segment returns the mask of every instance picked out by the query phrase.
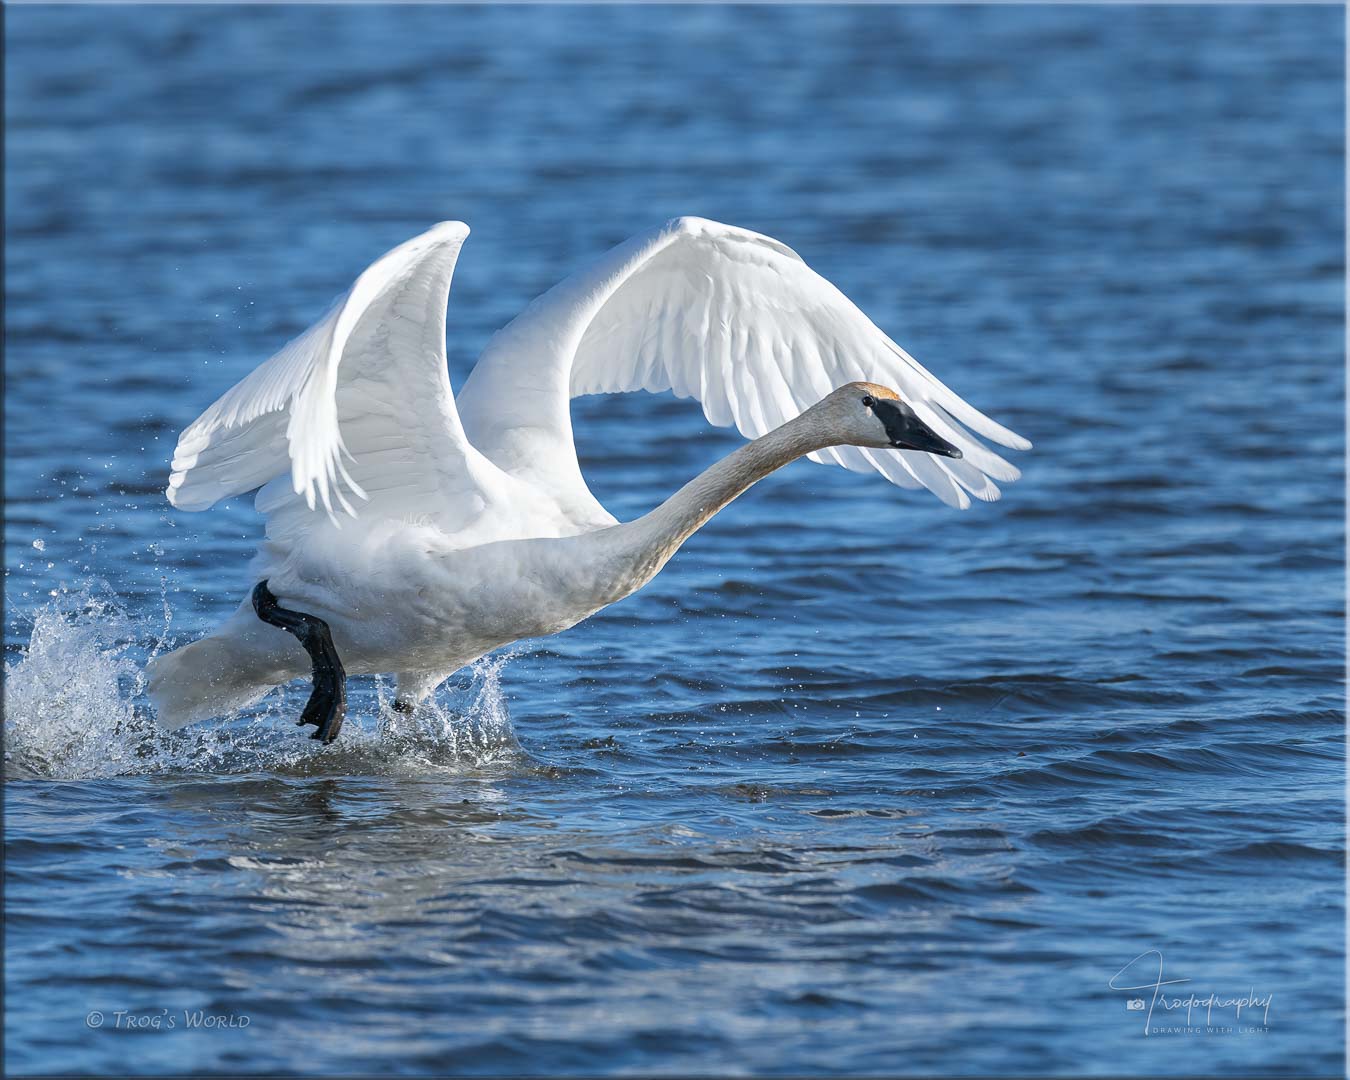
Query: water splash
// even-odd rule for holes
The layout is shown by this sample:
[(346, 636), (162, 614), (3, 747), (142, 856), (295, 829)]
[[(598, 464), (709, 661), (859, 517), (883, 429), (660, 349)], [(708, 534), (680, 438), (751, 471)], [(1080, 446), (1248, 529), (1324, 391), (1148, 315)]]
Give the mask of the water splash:
[(157, 732), (152, 718), (136, 708), (134, 699), (143, 692), (143, 675), (132, 654), (141, 628), (104, 582), (93, 582), (73, 591), (63, 588), (53, 591), (53, 599), (29, 616), (32, 622), (28, 645), (5, 668), (5, 763), (8, 776), (101, 777), (140, 771)]
[(376, 741), (408, 753), (427, 756), (428, 763), (435, 764), (447, 754), (451, 760), (465, 759), (484, 764), (521, 752), (515, 737), (501, 683), (501, 674), (507, 663), (519, 654), (517, 650), (507, 650), (474, 662), (467, 670), (470, 679), (464, 684), (449, 683), (410, 714), (399, 713), (392, 708), (392, 685), (383, 679), (377, 683), (380, 721)]
[(408, 716), (392, 710), (392, 685), (384, 680), (351, 680), (348, 720), (337, 744), (322, 748), (293, 726), (308, 689), (300, 683), (272, 694), (259, 705), (225, 718), (172, 732), (159, 729), (145, 694), (144, 664), (166, 647), (173, 614), (166, 593), (162, 598), (162, 622), (132, 615), (104, 581), (93, 581), (73, 590), (58, 589), (44, 606), (22, 618), (32, 623), (26, 647), (15, 649), (5, 668), (5, 771), (7, 779), (86, 779), (185, 772), (380, 773), (487, 767), (521, 758), (499, 679), (513, 652), (486, 658), (467, 668), (468, 679), (448, 685)]

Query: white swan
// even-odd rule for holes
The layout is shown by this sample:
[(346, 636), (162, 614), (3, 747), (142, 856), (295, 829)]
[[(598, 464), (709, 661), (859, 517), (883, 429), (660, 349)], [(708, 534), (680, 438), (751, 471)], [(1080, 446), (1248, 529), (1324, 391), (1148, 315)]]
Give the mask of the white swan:
[[(447, 375), (445, 314), (452, 273), (469, 227), (443, 222), (374, 262), (323, 318), (220, 398), (181, 435), (166, 496), (179, 509), (197, 511), (262, 485), (255, 504), (266, 517), (266, 537), (251, 567), (260, 585), (214, 633), (151, 662), (149, 687), (161, 724), (171, 728), (244, 706), (279, 684), (312, 673), (314, 690), (301, 722), (319, 725), (313, 736), (331, 742), (343, 720), (345, 673), (396, 673), (398, 708), (412, 707), (461, 666), (514, 640), (560, 632), (643, 586), (699, 526), (749, 486), (799, 456), (881, 474), (900, 487), (926, 487), (954, 507), (999, 497), (995, 480), (1014, 481), (1019, 471), (970, 434), (1023, 450), (1031, 444), (973, 408), (926, 371), (785, 244), (752, 232), (696, 218), (680, 218), (631, 239), (543, 295), (493, 337), (456, 400)], [(663, 390), (699, 399), (711, 424), (735, 426), (752, 441), (705, 471), (650, 513), (621, 525), (594, 498), (579, 471), (568, 401), (583, 394)]]

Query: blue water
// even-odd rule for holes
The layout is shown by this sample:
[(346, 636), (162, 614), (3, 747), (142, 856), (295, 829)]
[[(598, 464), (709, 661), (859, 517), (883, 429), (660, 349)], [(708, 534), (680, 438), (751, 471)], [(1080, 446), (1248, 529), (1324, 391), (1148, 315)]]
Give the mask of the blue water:
[[(6, 1067), (9, 1072), (297, 1072), (1227, 1075), (1340, 1073), (1343, 1067), (1344, 14), (1335, 8), (7, 8), (6, 20)], [(138, 675), (146, 654), (196, 637), (237, 604), (261, 523), (245, 498), (196, 516), (170, 510), (161, 494), (176, 432), (319, 312), (371, 259), (437, 220), (458, 216), (473, 227), (451, 295), (450, 358), (457, 384), (491, 332), (552, 283), (613, 243), (678, 213), (736, 222), (787, 241), (960, 393), (1037, 444), (1002, 502), (958, 514), (929, 496), (803, 461), (762, 484), (700, 532), (648, 588), (575, 629), (461, 672), (415, 720), (394, 720), (386, 684), (356, 679), (342, 741), (322, 749), (291, 724), (306, 691), (295, 685), (246, 715), (167, 738), (154, 733)], [(631, 395), (575, 403), (583, 463), (597, 495), (621, 518), (640, 514), (738, 443), (686, 401)], [(1267, 1004), (1184, 1018), (1185, 1009), (1130, 1010), (1121, 967), (1153, 949), (1174, 995), (1257, 996)]]

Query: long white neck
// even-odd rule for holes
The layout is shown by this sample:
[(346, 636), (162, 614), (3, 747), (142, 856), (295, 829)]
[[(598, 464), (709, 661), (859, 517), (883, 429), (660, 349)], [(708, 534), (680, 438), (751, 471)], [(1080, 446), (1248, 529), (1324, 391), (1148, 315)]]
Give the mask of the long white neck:
[(759, 480), (800, 457), (831, 444), (811, 410), (742, 447), (704, 471), (645, 516), (610, 530), (615, 553), (634, 580), (623, 594), (639, 587), (656, 574), (681, 545), (716, 513)]

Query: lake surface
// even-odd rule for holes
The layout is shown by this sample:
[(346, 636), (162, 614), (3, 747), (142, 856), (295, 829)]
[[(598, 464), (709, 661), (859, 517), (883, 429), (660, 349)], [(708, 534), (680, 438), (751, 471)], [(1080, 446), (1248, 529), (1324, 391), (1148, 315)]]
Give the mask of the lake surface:
[[(1338, 1075), (1343, 1070), (1344, 12), (1333, 8), (7, 8), (6, 14), (6, 1069), (10, 1072), (286, 1072)], [(370, 260), (439, 219), (472, 225), (450, 303), (450, 367), (459, 385), (489, 334), (555, 281), (624, 237), (679, 213), (735, 222), (788, 242), (955, 390), (1037, 444), (1002, 502), (956, 513), (928, 495), (802, 461), (718, 515), (645, 590), (571, 631), (461, 672), (417, 718), (394, 721), (388, 685), (357, 678), (342, 741), (325, 750), (291, 724), (306, 691), (296, 684), (243, 717), (157, 736), (138, 679), (146, 654), (199, 636), (241, 598), (261, 521), (245, 498), (196, 516), (171, 510), (161, 495), (177, 431), (315, 316)], [(621, 519), (642, 513), (739, 442), (688, 402), (631, 394), (576, 402), (580, 449), (595, 492)]]

